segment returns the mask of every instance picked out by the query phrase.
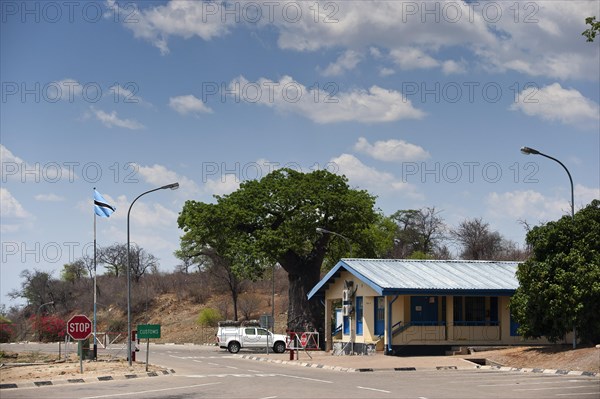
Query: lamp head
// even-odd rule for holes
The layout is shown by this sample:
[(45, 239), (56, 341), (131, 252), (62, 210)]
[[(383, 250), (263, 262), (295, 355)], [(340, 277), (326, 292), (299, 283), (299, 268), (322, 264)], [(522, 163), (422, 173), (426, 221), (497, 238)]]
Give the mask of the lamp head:
[(525, 147), (521, 147), (520, 152), (526, 155), (535, 154), (533, 155), (540, 154), (540, 152), (532, 148), (523, 146)]
[(161, 189), (168, 189), (175, 190), (179, 188), (179, 184), (180, 183), (177, 182), (161, 187)]
[(316, 230), (317, 233), (322, 233), (320, 234), (329, 233), (329, 231), (320, 227), (317, 227)]

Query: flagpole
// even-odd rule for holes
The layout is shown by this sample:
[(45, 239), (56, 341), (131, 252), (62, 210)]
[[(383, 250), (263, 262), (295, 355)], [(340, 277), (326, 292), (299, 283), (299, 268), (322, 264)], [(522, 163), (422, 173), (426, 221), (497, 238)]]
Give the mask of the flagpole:
[(97, 277), (96, 240), (96, 212), (94, 212), (94, 261), (93, 294), (93, 354), (94, 360), (97, 360), (97, 341), (96, 337), (97, 331), (97, 318), (96, 320), (97, 312)]

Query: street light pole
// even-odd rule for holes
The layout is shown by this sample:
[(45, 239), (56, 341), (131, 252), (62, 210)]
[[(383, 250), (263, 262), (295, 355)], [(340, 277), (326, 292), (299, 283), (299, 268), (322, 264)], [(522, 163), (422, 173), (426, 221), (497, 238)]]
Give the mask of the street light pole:
[(353, 255), (353, 252), (352, 247), (350, 241), (346, 236), (323, 228), (317, 227), (316, 232), (323, 234), (331, 234), (340, 237), (345, 240), (346, 243), (349, 249), (350, 257), (354, 256)]
[[(574, 223), (574, 188), (572, 176), (566, 166), (559, 160), (553, 157), (543, 153), (535, 149), (528, 147), (522, 147), (520, 150), (523, 154), (528, 155), (532, 154), (533, 155), (540, 155), (556, 162), (565, 170), (568, 176), (570, 182), (571, 194), (571, 218)], [(573, 335), (572, 346), (574, 350), (576, 347), (576, 329), (574, 325), (573, 330)]]
[(130, 235), (130, 212), (135, 202), (141, 197), (152, 192), (165, 189), (169, 189), (176, 190), (179, 186), (179, 182), (174, 183), (157, 188), (147, 191), (137, 196), (132, 202), (129, 208), (127, 216), (127, 269), (126, 273), (127, 277), (127, 308), (128, 330), (127, 344), (128, 352), (128, 362), (130, 367), (132, 364), (132, 350), (131, 343), (132, 337), (131, 314), (131, 280), (130, 276), (131, 272)]

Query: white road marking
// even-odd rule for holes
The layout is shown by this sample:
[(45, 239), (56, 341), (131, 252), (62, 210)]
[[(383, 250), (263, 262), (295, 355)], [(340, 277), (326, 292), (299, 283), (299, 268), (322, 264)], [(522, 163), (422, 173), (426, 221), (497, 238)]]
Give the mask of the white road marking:
[(221, 384), (221, 382), (214, 382), (210, 383), (178, 387), (173, 387), (160, 389), (143, 391), (126, 393), (112, 394), (97, 396), (86, 397), (81, 399), (95, 399), (115, 397), (137, 395), (149, 393), (153, 393), (167, 391), (179, 389), (185, 389), (194, 388), (212, 385)]
[(210, 362), (207, 364), (215, 366), (219, 366), (220, 365), (216, 363), (212, 363)]
[(281, 375), (277, 374), (202, 374), (200, 375), (183, 375), (184, 377), (193, 378), (223, 378), (234, 377), (240, 378), (263, 377), (277, 377)]
[[(586, 395), (597, 395), (600, 393), (598, 392), (591, 392), (587, 393), (580, 393), (576, 394), (579, 396)], [(556, 394), (556, 396), (570, 396), (574, 395), (571, 393), (567, 393), (569, 394)]]
[(195, 360), (191, 360), (194, 362), (201, 363), (203, 363), (203, 361), (194, 359)]
[(563, 382), (565, 381), (555, 380), (554, 381), (536, 382), (518, 382), (499, 384), (482, 384), (477, 386), (480, 387), (488, 387), (513, 386), (520, 385), (518, 386), (532, 385), (553, 384), (558, 384)]
[(279, 376), (291, 378), (299, 379), (317, 382), (326, 383), (333, 383), (333, 381), (322, 380), (304, 377), (296, 376), (292, 375), (280, 374), (276, 374)]
[(560, 387), (542, 388), (534, 388), (518, 389), (514, 389), (514, 391), (536, 391), (547, 390), (566, 389), (564, 388), (573, 389), (586, 388), (590, 388), (590, 385), (587, 385), (583, 386), (577, 386), (563, 387), (565, 386)]
[(248, 369), (247, 371), (256, 373), (260, 373), (260, 371)]
[(238, 367), (232, 366), (224, 366), (227, 368), (234, 369), (238, 369)]
[(268, 397), (260, 398), (261, 399), (274, 399), (278, 397), (276, 396), (272, 396)]
[(367, 387), (357, 386), (357, 388), (367, 390), (375, 391), (385, 393), (391, 393), (391, 391), (390, 391), (379, 389)]

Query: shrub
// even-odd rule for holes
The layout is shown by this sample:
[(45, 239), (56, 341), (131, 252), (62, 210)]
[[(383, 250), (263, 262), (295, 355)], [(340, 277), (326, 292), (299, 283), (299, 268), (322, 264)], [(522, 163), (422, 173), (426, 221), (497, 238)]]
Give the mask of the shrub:
[(222, 319), (222, 317), (218, 310), (211, 308), (204, 308), (200, 313), (197, 321), (201, 326), (208, 327), (213, 327), (217, 326), (218, 321)]
[(8, 319), (2, 316), (0, 316), (0, 343), (4, 343), (11, 342), (12, 339), (14, 335), (14, 330), (12, 324), (12, 322)]
[(29, 318), (34, 334), (38, 336), (41, 342), (47, 342), (60, 341), (65, 337), (66, 331), (66, 321), (54, 315), (44, 316), (39, 316), (33, 315)]

